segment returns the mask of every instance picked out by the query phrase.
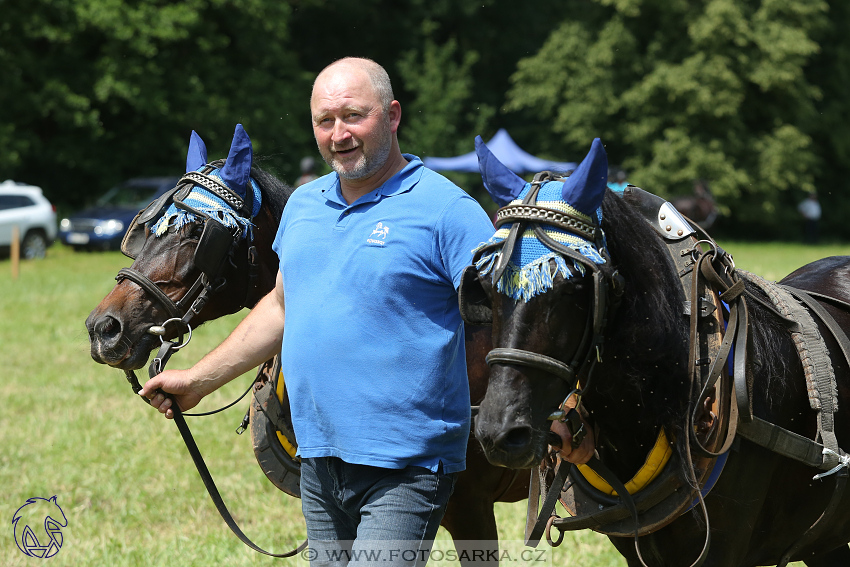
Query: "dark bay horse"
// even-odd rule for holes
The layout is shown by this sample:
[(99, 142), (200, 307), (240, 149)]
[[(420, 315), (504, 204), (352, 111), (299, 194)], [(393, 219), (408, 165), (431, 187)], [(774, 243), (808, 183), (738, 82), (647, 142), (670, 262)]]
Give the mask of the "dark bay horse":
[(718, 215), (718, 211), (715, 200), (706, 182), (702, 180), (697, 180), (694, 184), (692, 195), (686, 195), (673, 197), (670, 202), (680, 213), (697, 224), (703, 229), (708, 230), (714, 223)]
[[(162, 205), (152, 204), (150, 218), (136, 227), (136, 241), (132, 242), (134, 261), (129, 272), (123, 269), (118, 283), (91, 313), (86, 322), (91, 344), (91, 356), (97, 362), (125, 370), (139, 369), (145, 365), (152, 350), (159, 346), (160, 338), (149, 330), (182, 314), (169, 309), (168, 302), (190, 304), (196, 299), (192, 287), (200, 276), (196, 251), (204, 244), (202, 219), (169, 230), (160, 236), (153, 236), (150, 226), (163, 214)], [(192, 318), (191, 327), (250, 306), (274, 288), (278, 259), (271, 247), (285, 203), (293, 190), (253, 164), (251, 174), (262, 194), (260, 209), (253, 219), (253, 242), (248, 243), (243, 236), (230, 245), (235, 252), (224, 261), (220, 277), (210, 276), (211, 284), (222, 286), (205, 299), (205, 304)], [(492, 465), (487, 461), (479, 444), (470, 438), (467, 456), (467, 468), (459, 477), (442, 524), (452, 536), (459, 550), (474, 543), (487, 542), (492, 550), (499, 544), (493, 507), (494, 502), (515, 502), (526, 498), (528, 493), (528, 475)], [(474, 405), (483, 398), (489, 374), (484, 356), (491, 346), (489, 328), (467, 326), (466, 349), (471, 398)], [(164, 302), (151, 287), (139, 284), (145, 279), (155, 284), (169, 299)], [(165, 326), (165, 338), (174, 338), (180, 329), (177, 323)], [(224, 167), (224, 163), (216, 162), (211, 166)], [(135, 240), (129, 234), (125, 242)]]
[[(811, 398), (846, 409), (850, 403), (850, 369), (841, 348), (850, 325), (850, 257), (831, 257), (800, 268), (775, 286), (735, 268), (729, 257), (701, 232), (673, 255), (670, 248), (694, 231), (685, 219), (657, 204), (635, 187), (618, 197), (603, 186), (607, 161), (597, 139), (588, 157), (568, 179), (543, 177), (536, 185), (512, 178), (495, 164), (493, 173), (483, 172), (488, 189), (513, 196), (499, 212), (500, 230), (477, 254), (467, 300), (491, 311), (494, 350), (487, 356), (492, 368), (488, 389), (476, 419), (475, 432), (491, 462), (515, 468), (535, 468), (547, 455), (548, 419), (562, 419), (561, 402), (576, 395), (585, 419), (596, 434), (596, 461), (587, 464), (603, 478), (571, 470), (560, 496), (572, 517), (552, 518), (551, 525), (574, 529), (592, 528), (607, 534), (631, 567), (704, 565), (715, 567), (773, 565), (802, 560), (810, 567), (850, 565), (850, 497), (844, 489), (849, 458), (837, 447), (850, 447), (850, 423), (846, 411), (834, 413), (834, 425), (825, 425), (825, 405), (815, 412)], [(790, 289), (805, 290), (827, 317), (814, 317), (798, 301), (792, 318), (770, 299)], [(717, 263), (721, 280), (736, 283), (720, 290), (726, 304), (719, 303), (701, 274), (715, 273), (711, 263)], [(822, 377), (829, 366), (838, 387), (807, 385), (807, 372)], [(654, 478), (631, 489), (625, 479), (637, 480), (650, 462), (661, 465)], [(824, 351), (817, 363), (801, 362), (799, 344), (807, 333), (809, 352)], [(812, 464), (804, 464), (802, 454), (779, 446), (797, 444), (810, 453)], [(696, 282), (697, 294), (687, 293), (682, 281)], [(821, 450), (834, 433), (833, 456)], [(737, 339), (733, 342), (706, 340), (714, 335)], [(839, 329), (835, 336), (825, 321), (832, 318)], [(663, 493), (663, 482), (676, 487)], [(655, 459), (658, 446), (666, 457)]]

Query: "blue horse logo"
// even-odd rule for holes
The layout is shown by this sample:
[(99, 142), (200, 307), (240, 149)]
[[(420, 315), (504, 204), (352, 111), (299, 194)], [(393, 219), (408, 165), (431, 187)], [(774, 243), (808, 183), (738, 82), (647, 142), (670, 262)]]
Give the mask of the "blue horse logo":
[(16, 544), (23, 553), (29, 556), (39, 558), (48, 558), (56, 555), (62, 546), (63, 540), (61, 529), (67, 526), (67, 519), (56, 501), (57, 495), (47, 499), (37, 497), (31, 498), (14, 513), (12, 521)]

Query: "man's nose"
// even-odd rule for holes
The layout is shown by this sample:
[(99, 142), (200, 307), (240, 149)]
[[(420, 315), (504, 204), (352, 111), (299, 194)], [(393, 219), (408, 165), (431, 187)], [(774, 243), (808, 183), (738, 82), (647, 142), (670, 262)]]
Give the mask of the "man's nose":
[(351, 137), (351, 135), (344, 121), (339, 120), (335, 122), (332, 135), (332, 141), (335, 143), (340, 143), (346, 140)]

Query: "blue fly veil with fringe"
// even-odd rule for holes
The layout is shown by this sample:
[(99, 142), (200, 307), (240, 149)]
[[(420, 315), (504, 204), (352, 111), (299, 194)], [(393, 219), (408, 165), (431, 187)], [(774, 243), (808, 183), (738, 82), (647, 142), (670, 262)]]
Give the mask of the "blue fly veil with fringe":
[[(533, 229), (529, 225), (514, 246), (507, 267), (496, 284), (496, 290), (518, 301), (525, 301), (552, 288), (555, 277), (559, 274), (566, 279), (572, 278), (573, 270), (583, 276), (586, 269), (581, 262), (567, 258), (547, 246), (539, 240)], [(597, 209), (594, 219), (566, 203), (561, 196), (563, 181), (543, 182), (538, 193), (536, 205), (563, 212), (580, 219), (589, 225), (601, 223), (601, 207)], [(545, 234), (557, 242), (574, 250), (595, 264), (605, 264), (605, 259), (598, 249), (596, 244), (562, 228), (547, 224), (543, 229)], [(479, 257), (475, 265), (482, 276), (490, 273), (504, 250), (498, 249)], [(513, 224), (507, 224), (500, 227), (489, 241), (479, 246), (474, 252), (493, 244), (505, 241)], [(533, 186), (529, 182), (510, 205), (520, 205)]]

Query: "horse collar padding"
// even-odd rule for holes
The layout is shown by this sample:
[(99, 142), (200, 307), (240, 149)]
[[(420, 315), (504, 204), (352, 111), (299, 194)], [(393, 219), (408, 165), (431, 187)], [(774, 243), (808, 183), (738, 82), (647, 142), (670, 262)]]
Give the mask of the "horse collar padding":
[[(644, 488), (657, 477), (667, 464), (673, 453), (672, 446), (666, 436), (663, 428), (661, 428), (655, 443), (645, 462), (630, 480), (624, 484), (629, 494), (635, 494)], [(593, 487), (606, 494), (616, 496), (617, 494), (614, 488), (589, 466), (580, 463), (577, 468)]]

